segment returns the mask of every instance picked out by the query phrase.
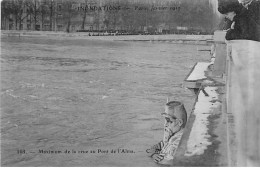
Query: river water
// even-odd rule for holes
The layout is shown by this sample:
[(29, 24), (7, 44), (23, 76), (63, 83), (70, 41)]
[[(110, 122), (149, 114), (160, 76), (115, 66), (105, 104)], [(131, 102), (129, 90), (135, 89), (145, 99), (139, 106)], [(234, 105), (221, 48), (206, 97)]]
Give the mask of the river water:
[(160, 141), (163, 136), (163, 120), (160, 114), (163, 110), (167, 97), (184, 102), (189, 112), (192, 107), (193, 94), (188, 90), (182, 88), (182, 82), (194, 64), (198, 61), (209, 61), (209, 52), (199, 52), (198, 48), (209, 49), (209, 46), (185, 45), (181, 44), (140, 42), (124, 42), (76, 39), (72, 38), (31, 38), (1, 37), (1, 154), (2, 166), (157, 166), (145, 153), (146, 149)]

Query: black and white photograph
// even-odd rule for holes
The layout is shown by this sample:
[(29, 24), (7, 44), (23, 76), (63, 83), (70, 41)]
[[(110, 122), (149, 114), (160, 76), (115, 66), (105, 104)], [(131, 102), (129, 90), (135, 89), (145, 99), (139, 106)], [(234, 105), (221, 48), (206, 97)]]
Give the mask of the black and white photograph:
[(0, 108), (1, 128), (0, 148), (1, 156), (0, 167), (260, 167), (260, 82), (260, 0), (1, 0), (0, 86), (1, 90)]

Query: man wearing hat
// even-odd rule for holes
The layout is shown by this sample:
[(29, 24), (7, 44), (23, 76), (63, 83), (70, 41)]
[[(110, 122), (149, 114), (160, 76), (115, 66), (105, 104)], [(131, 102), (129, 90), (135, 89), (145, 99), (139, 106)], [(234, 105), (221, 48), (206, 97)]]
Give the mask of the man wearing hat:
[(146, 151), (149, 155), (151, 157), (152, 157), (155, 162), (159, 164), (171, 164), (171, 160), (173, 160), (180, 141), (183, 133), (183, 128), (185, 127), (187, 120), (187, 114), (183, 104), (181, 102), (175, 101), (170, 101), (172, 102), (168, 102), (165, 106), (165, 113), (162, 113), (162, 115), (165, 119), (164, 132), (164, 136), (163, 140)]

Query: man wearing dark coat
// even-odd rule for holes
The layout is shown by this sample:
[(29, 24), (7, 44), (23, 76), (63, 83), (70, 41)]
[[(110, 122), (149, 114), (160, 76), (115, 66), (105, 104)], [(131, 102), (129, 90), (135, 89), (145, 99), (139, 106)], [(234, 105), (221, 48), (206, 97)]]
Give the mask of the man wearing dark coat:
[(246, 9), (248, 13), (248, 17), (250, 21), (253, 25), (256, 25), (256, 40), (259, 41), (260, 41), (260, 0), (240, 0), (241, 3), (244, 8), (245, 11)]
[(241, 3), (243, 7), (247, 9), (248, 11), (248, 13), (249, 17), (250, 17), (255, 20), (259, 25), (260, 23), (260, 0), (240, 0)]

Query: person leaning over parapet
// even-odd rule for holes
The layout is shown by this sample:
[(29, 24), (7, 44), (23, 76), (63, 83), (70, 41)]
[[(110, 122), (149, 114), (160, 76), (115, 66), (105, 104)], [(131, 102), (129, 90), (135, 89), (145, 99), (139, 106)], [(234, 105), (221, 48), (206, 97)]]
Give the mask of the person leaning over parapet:
[(239, 0), (240, 4), (241, 3), (244, 8), (244, 10), (247, 10), (248, 17), (250, 25), (256, 25), (256, 40), (259, 41), (260, 41), (260, 0)]
[(232, 23), (231, 28), (227, 30), (226, 39), (226, 40), (245, 39), (252, 40), (256, 40), (256, 25), (254, 24), (251, 25), (248, 18), (248, 12), (247, 10), (243, 10), (243, 6), (237, 1), (232, 1), (224, 4), (221, 4), (218, 8), (218, 10), (220, 13), (225, 15), (225, 17), (232, 21)]
[(172, 160), (173, 160), (180, 141), (183, 133), (183, 130), (186, 124), (187, 120), (187, 114), (183, 104), (181, 102), (175, 101), (170, 101), (172, 102), (168, 102), (165, 106), (165, 113), (162, 113), (162, 117), (163, 115), (165, 119), (164, 130), (164, 137), (162, 141), (148, 149), (146, 151), (150, 157), (152, 157), (155, 162), (159, 164), (170, 165)]

